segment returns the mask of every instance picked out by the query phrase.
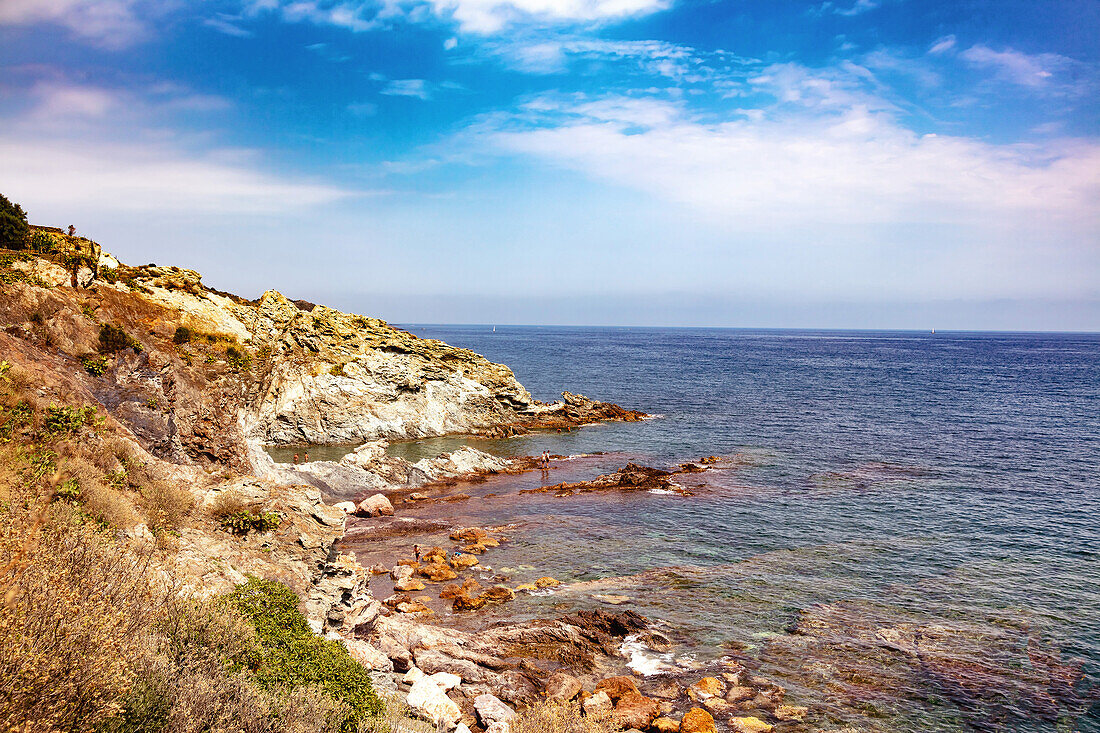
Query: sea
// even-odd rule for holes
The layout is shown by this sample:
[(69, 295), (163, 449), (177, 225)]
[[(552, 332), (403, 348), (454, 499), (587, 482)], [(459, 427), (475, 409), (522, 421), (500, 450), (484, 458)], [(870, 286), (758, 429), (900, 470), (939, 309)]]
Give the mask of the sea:
[[(644, 614), (674, 643), (670, 649), (625, 648), (640, 675), (699, 669), (733, 658), (787, 688), (786, 702), (811, 709), (804, 730), (925, 731), (1100, 731), (1100, 432), (1100, 334), (765, 330), (405, 325), (418, 336), (443, 340), (508, 365), (536, 398), (551, 402), (566, 390), (650, 413), (654, 419), (488, 441), (447, 438), (392, 445), (390, 451), (414, 460), (466, 443), (500, 455), (560, 454), (552, 470), (490, 480), (471, 489), (472, 500), (417, 509), (426, 517), (444, 508), (462, 522), (505, 525), (511, 541), (483, 556), (483, 562), (518, 583), (548, 574), (565, 584), (493, 610), (501, 617), (539, 617), (584, 608), (629, 609)], [(643, 492), (564, 497), (522, 490), (593, 477), (632, 462), (666, 469), (709, 456), (720, 457), (710, 470), (676, 477), (692, 496)]]

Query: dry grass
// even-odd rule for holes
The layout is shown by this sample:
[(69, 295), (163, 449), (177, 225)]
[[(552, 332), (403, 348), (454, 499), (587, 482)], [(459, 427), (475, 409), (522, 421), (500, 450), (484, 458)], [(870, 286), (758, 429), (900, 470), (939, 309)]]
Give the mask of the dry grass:
[(120, 700), (133, 682), (136, 662), (142, 655), (143, 631), (157, 609), (144, 558), (120, 548), (56, 504), (48, 523), (37, 527), (34, 512), (7, 512), (0, 544), (1, 563), (17, 558), (22, 548), (33, 547), (29, 563), (17, 577), (5, 577), (12, 600), (0, 609), (0, 730), (32, 733), (61, 731), (88, 732), (120, 712)]
[(411, 710), (405, 702), (399, 695), (392, 694), (383, 697), (385, 708), (382, 714), (366, 719), (360, 726), (359, 733), (437, 733), (437, 726), (415, 718)]
[(163, 530), (173, 532), (179, 529), (185, 517), (191, 512), (195, 505), (195, 499), (189, 490), (175, 486), (167, 482), (153, 479), (148, 482), (140, 489), (148, 525), (155, 531)]
[(623, 730), (611, 717), (610, 713), (595, 715), (583, 715), (579, 704), (575, 702), (545, 701), (520, 712), (510, 725), (509, 729), (510, 733), (619, 733)]

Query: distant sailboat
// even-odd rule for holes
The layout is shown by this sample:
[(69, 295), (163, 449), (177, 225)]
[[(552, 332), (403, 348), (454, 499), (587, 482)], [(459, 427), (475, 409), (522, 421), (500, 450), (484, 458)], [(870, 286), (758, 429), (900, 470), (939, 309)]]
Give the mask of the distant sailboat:
[(495, 334), (496, 330), (495, 324), (492, 329), (493, 334), (494, 332)]
[(934, 327), (931, 331), (931, 334), (935, 334), (935, 330)]

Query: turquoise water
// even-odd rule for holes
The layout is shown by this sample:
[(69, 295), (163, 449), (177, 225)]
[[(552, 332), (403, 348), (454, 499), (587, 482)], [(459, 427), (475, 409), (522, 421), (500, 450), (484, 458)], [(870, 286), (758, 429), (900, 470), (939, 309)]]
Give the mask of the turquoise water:
[[(720, 655), (732, 655), (788, 685), (791, 700), (812, 707), (815, 727), (849, 725), (881, 731), (1052, 730), (1100, 731), (1100, 709), (1087, 697), (1100, 672), (1100, 336), (620, 329), (412, 327), (409, 331), (471, 349), (510, 366), (536, 397), (550, 401), (564, 388), (660, 415), (660, 419), (500, 441), (494, 453), (606, 454), (561, 462), (546, 476), (537, 472), (474, 487), (474, 500), (445, 507), (471, 523), (512, 523), (512, 541), (484, 558), (517, 582), (548, 574), (573, 583), (552, 596), (526, 597), (496, 613), (534, 616), (597, 604), (594, 593), (622, 594), (678, 641), (675, 663), (705, 662)], [(633, 460), (665, 466), (712, 453), (731, 458), (718, 470), (682, 477), (697, 496), (623, 495), (565, 499), (517, 491), (566, 479), (590, 477)]]

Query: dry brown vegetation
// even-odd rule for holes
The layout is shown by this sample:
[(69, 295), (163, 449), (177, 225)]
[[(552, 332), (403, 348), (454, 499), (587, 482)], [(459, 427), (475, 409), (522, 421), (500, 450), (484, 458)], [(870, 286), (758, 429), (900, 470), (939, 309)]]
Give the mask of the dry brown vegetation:
[[(347, 733), (360, 716), (323, 685), (329, 684), (322, 673), (316, 683), (269, 684), (260, 677), (266, 659), (254, 620), (223, 597), (200, 602), (173, 577), (164, 541), (190, 520), (195, 501), (190, 491), (158, 478), (141, 459), (142, 453), (84, 405), (42, 403), (26, 375), (4, 362), (0, 364), (0, 731), (25, 733)], [(130, 538), (125, 532), (142, 522), (158, 537), (156, 542)]]
[(619, 733), (623, 730), (612, 718), (610, 712), (603, 714), (583, 715), (580, 706), (575, 702), (547, 701), (535, 705), (520, 712), (510, 725), (509, 729), (510, 733)]

